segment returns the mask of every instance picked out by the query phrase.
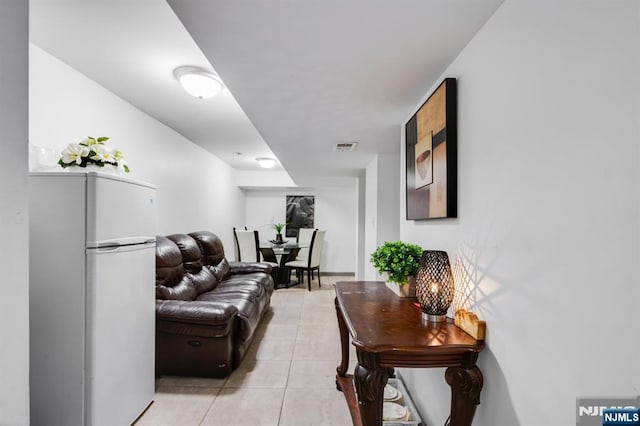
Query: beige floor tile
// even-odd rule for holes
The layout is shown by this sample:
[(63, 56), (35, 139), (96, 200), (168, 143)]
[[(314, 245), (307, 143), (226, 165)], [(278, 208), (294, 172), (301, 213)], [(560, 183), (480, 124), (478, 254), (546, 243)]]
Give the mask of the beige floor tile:
[(259, 327), (256, 333), (254, 340), (263, 339), (293, 340), (295, 340), (297, 333), (298, 328), (297, 324), (298, 323), (294, 324), (269, 323)]
[(274, 292), (272, 299), (272, 303), (276, 303), (282, 301), (287, 301), (298, 300), (304, 297), (304, 293), (302, 287), (297, 286), (286, 289), (280, 289)]
[(311, 389), (315, 388), (328, 389), (336, 389), (335, 381), (336, 369), (339, 364), (339, 360), (325, 361), (294, 360), (291, 365), (287, 389)]
[(219, 388), (188, 387), (179, 387), (168, 386), (158, 388), (154, 396), (154, 401), (142, 417), (134, 424), (137, 426), (182, 426), (199, 425), (220, 390)]
[[(311, 292), (320, 291), (321, 291), (323, 287), (326, 287), (327, 282), (323, 282), (322, 287), (318, 287), (318, 282), (316, 277), (312, 281), (311, 288)], [(305, 283), (301, 284), (300, 288), (302, 288), (306, 291), (309, 292), (308, 287), (306, 276), (305, 277), (304, 282)]]
[(352, 424), (346, 401), (344, 399), (342, 393), (334, 389), (286, 389), (279, 426), (347, 426)]
[(331, 322), (331, 319), (324, 318), (320, 318), (314, 323), (306, 323), (299, 326), (297, 330), (297, 339), (303, 339), (307, 338), (310, 339), (314, 338), (324, 340), (334, 339), (339, 342), (340, 336), (337, 320)]
[(335, 296), (332, 291), (331, 294), (324, 295), (324, 293), (319, 293), (319, 295), (312, 297), (306, 298), (303, 304), (303, 309), (306, 309), (310, 307), (321, 307), (326, 308), (335, 312)]
[(298, 323), (299, 325), (320, 324), (332, 324), (337, 323), (337, 319), (335, 309), (332, 305), (328, 307), (320, 307), (308, 309), (304, 309), (299, 317)]
[(275, 317), (281, 314), (300, 314), (302, 310), (303, 306), (299, 301), (294, 301), (290, 302), (280, 303), (271, 307)]
[(293, 358), (295, 360), (335, 360), (341, 357), (340, 343), (338, 339), (328, 338), (323, 339), (311, 338), (297, 338)]
[(304, 311), (317, 312), (321, 309), (323, 314), (329, 314), (333, 313), (334, 318), (335, 316), (335, 301), (333, 297), (316, 297), (312, 298), (305, 299), (302, 307)]
[(202, 423), (203, 425), (232, 426), (255, 425), (274, 426), (278, 425), (281, 407), (284, 393), (284, 389), (223, 389), (214, 402)]
[(284, 311), (282, 312), (274, 312), (273, 317), (270, 319), (269, 324), (297, 324), (300, 319), (301, 312), (290, 312)]
[(276, 305), (277, 307), (288, 306), (289, 308), (301, 306), (303, 302), (304, 304), (305, 293), (301, 291), (299, 292), (291, 292), (282, 300), (277, 301)]
[(233, 372), (224, 385), (224, 389), (231, 388), (284, 388), (286, 385), (290, 365), (290, 361), (253, 360), (245, 358), (238, 369)]
[(156, 379), (156, 388), (171, 386), (176, 387), (197, 387), (220, 388), (224, 385), (226, 379), (190, 377), (170, 376), (162, 376)]
[(335, 297), (335, 283), (323, 282), (323, 286), (319, 288), (316, 286), (312, 286), (311, 292), (307, 291), (306, 296), (320, 297), (324, 297), (331, 298)]
[(295, 339), (263, 339), (261, 340), (254, 340), (248, 353), (246, 356), (259, 360), (283, 360), (281, 361), (292, 360), (295, 342)]

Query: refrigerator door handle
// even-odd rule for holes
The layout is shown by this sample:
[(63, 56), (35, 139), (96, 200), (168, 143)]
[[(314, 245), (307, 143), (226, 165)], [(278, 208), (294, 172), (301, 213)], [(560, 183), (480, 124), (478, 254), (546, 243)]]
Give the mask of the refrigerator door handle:
[(139, 245), (155, 244), (156, 240), (155, 236), (139, 236), (135, 237), (120, 238), (111, 240), (106, 240), (94, 242), (88, 242), (86, 246), (87, 249), (108, 249), (114, 247), (118, 247)]
[(115, 252), (119, 251), (120, 252), (142, 250), (155, 247), (156, 241), (152, 240), (134, 244), (126, 244), (110, 243), (102, 244), (97, 247), (92, 248), (90, 247), (86, 249), (86, 253), (94, 253)]
[(116, 250), (121, 247), (122, 247), (122, 245), (115, 243), (106, 243), (108, 244), (100, 245), (99, 246), (94, 248), (94, 250), (103, 251)]

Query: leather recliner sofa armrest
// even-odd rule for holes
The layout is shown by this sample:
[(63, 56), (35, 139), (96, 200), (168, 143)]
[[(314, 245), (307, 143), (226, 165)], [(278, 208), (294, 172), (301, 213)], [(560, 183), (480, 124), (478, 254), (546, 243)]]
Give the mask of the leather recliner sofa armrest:
[(229, 274), (245, 274), (257, 272), (263, 272), (268, 275), (271, 273), (272, 267), (270, 264), (265, 263), (243, 262), (229, 262)]
[(231, 304), (210, 302), (171, 300), (156, 300), (156, 318), (159, 320), (186, 323), (197, 325), (209, 325), (216, 326), (230, 324), (238, 312), (237, 308)]

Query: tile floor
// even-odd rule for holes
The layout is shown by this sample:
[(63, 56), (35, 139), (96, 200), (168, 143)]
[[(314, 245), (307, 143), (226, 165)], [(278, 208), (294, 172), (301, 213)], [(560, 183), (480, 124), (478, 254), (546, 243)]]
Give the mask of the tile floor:
[[(346, 402), (335, 386), (335, 370), (340, 361), (339, 335), (334, 305), (334, 282), (352, 280), (352, 276), (323, 276), (321, 289), (314, 283), (310, 293), (305, 285), (276, 290), (272, 297), (272, 307), (260, 325), (249, 351), (238, 368), (226, 379), (163, 377), (157, 379), (154, 402), (138, 421), (135, 426), (158, 425), (201, 425), (238, 426), (242, 425), (319, 426), (327, 425), (350, 426), (351, 421)], [(351, 372), (356, 359), (353, 351), (350, 357)]]

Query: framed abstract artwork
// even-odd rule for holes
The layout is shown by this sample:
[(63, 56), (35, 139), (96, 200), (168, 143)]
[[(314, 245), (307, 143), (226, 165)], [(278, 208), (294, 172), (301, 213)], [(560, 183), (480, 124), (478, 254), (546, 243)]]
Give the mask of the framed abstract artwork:
[(308, 196), (286, 195), (286, 237), (297, 237), (299, 228), (314, 228), (314, 219), (315, 201), (314, 196)]
[(407, 123), (405, 127), (406, 157), (406, 220), (414, 220), (449, 218), (457, 218), (457, 133), (456, 78), (446, 78), (435, 90)]

